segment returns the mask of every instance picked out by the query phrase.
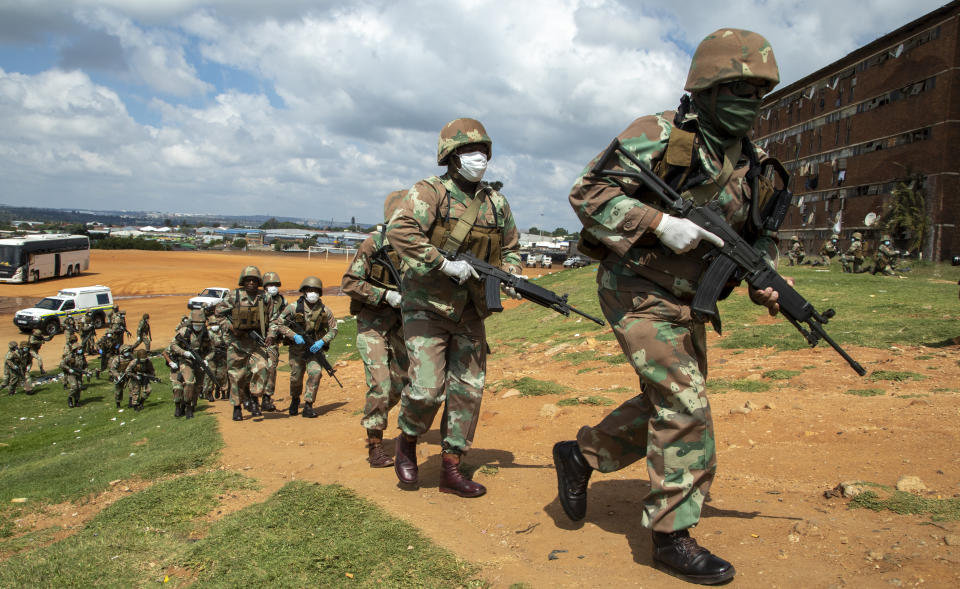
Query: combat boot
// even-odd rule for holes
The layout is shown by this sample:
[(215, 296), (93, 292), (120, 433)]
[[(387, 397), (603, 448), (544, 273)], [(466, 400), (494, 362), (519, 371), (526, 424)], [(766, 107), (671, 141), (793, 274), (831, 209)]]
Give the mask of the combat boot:
[(273, 402), (272, 397), (268, 395), (264, 395), (263, 399), (260, 405), (261, 409), (265, 411), (276, 411), (276, 407)]
[(215, 402), (215, 399), (213, 394), (211, 391), (207, 391), (205, 398), (208, 402)]
[(141, 399), (134, 405), (134, 410), (138, 412), (142, 410), (144, 406), (144, 401), (145, 400)]
[(294, 416), (298, 415), (299, 411), (299, 407), (300, 399), (299, 395), (291, 395), (291, 402), (288, 411), (289, 415)]
[(305, 402), (302, 413), (302, 417), (307, 418), (315, 418), (319, 416), (314, 410), (312, 406), (312, 402)]
[(690, 535), (688, 530), (682, 530), (669, 533), (653, 532), (653, 556), (654, 566), (664, 572), (691, 583), (710, 585), (726, 582), (734, 577), (735, 570), (732, 564), (712, 554), (706, 549), (700, 546)]
[(190, 419), (194, 417), (194, 408), (192, 404), (186, 404), (186, 405), (184, 409), (184, 415), (185, 419)]
[(68, 407), (72, 408), (76, 406), (75, 405), (74, 399), (72, 395), (68, 396)]
[(115, 402), (116, 408), (119, 409), (120, 409), (121, 405), (121, 401), (120, 399), (116, 399)]
[(390, 466), (394, 464), (394, 459), (384, 452), (382, 442), (382, 436), (369, 436), (367, 445), (368, 451), (368, 462), (372, 468), (381, 468)]
[(572, 521), (582, 520), (585, 516), (587, 504), (587, 485), (593, 469), (587, 463), (580, 450), (577, 442), (570, 440), (556, 443), (553, 448), (553, 455), (558, 483), (558, 496), (564, 511)]
[(252, 396), (251, 401), (251, 416), (253, 417), (262, 416), (262, 414), (258, 398)]
[(177, 418), (184, 416), (184, 404), (180, 401), (176, 401), (175, 406), (174, 417)]
[(416, 484), (418, 481), (418, 469), (416, 452), (417, 438), (413, 436), (413, 440), (409, 440), (407, 434), (401, 433), (396, 440), (395, 472), (400, 482), (406, 484)]
[(473, 498), (481, 496), (486, 493), (486, 488), (482, 485), (464, 477), (459, 468), (460, 460), (460, 456), (452, 453), (442, 453), (442, 460), (441, 481), (439, 487), (440, 492), (456, 494), (461, 497), (468, 498)]
[(241, 406), (237, 405), (238, 406), (234, 406), (232, 419), (235, 421), (242, 421), (243, 419)]
[(133, 398), (131, 397), (128, 398), (128, 403), (127, 407), (129, 408), (133, 408)]

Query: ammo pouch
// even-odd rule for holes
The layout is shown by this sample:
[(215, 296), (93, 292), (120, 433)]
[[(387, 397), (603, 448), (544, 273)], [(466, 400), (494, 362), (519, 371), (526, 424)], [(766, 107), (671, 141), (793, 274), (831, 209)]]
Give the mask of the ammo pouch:
[(264, 306), (262, 298), (259, 298), (256, 305), (239, 305), (239, 291), (235, 291), (235, 300), (231, 315), (232, 324), (234, 329), (240, 331), (260, 330), (261, 332), (265, 332), (264, 311)]

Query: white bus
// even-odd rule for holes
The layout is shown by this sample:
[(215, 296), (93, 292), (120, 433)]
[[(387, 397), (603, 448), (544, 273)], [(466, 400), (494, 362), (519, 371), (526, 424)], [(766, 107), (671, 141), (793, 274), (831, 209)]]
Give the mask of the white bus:
[(0, 282), (12, 282), (17, 283), (34, 282), (44, 278), (67, 276), (75, 276), (89, 268), (90, 252), (89, 237), (82, 235), (52, 234), (40, 234), (0, 239)]

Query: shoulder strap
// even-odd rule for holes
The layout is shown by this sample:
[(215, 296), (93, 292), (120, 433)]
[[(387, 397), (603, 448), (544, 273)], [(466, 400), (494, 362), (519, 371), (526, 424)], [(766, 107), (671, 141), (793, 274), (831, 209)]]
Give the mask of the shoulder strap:
[(471, 200), (464, 213), (459, 219), (452, 232), (448, 235), (444, 244), (443, 249), (446, 251), (455, 253), (459, 251), (476, 221), (479, 211), (480, 206), (485, 196), (485, 190), (482, 189), (480, 193), (475, 194)]
[(722, 167), (718, 176), (708, 183), (692, 187), (683, 194), (684, 198), (689, 198), (698, 204), (703, 204), (711, 200), (723, 189), (733, 172), (735, 166), (740, 157), (742, 148), (742, 141), (736, 141), (724, 152)]

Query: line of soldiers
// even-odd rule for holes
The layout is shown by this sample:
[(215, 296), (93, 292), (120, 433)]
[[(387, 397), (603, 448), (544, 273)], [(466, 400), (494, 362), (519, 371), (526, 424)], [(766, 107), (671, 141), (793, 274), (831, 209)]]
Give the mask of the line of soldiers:
[(896, 264), (900, 252), (892, 247), (892, 241), (890, 235), (883, 235), (872, 266), (866, 264), (866, 257), (862, 234), (858, 231), (851, 234), (851, 242), (843, 253), (838, 246), (839, 234), (832, 234), (829, 239), (824, 241), (819, 250), (819, 257), (807, 258), (804, 247), (798, 236), (793, 236), (787, 251), (787, 257), (790, 265), (831, 266), (834, 258), (839, 258), (842, 271), (848, 273), (861, 273), (872, 272), (872, 274), (882, 273), (889, 276), (898, 275)]

